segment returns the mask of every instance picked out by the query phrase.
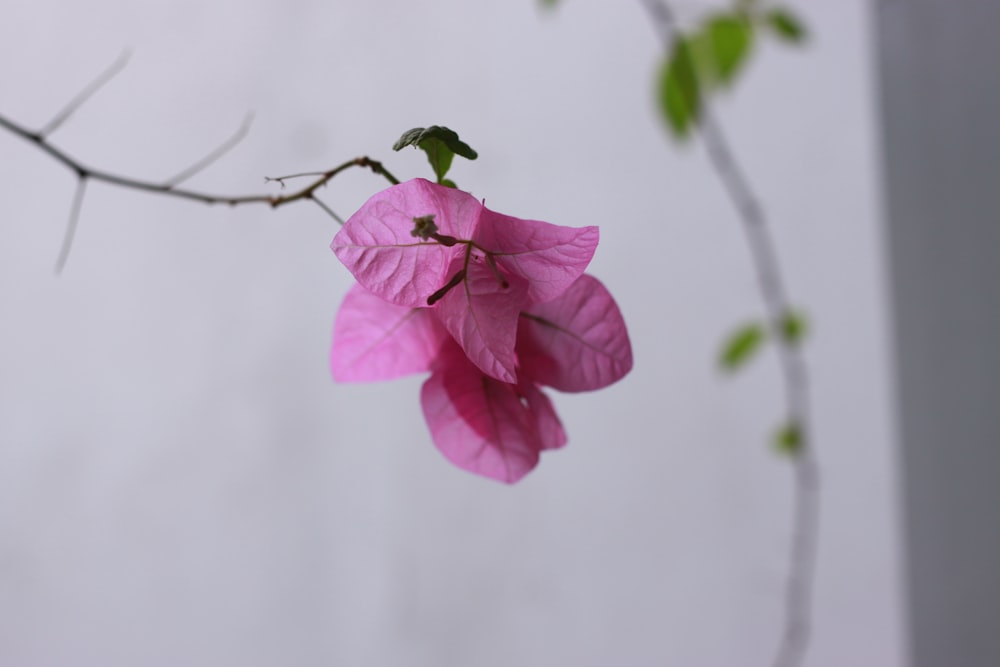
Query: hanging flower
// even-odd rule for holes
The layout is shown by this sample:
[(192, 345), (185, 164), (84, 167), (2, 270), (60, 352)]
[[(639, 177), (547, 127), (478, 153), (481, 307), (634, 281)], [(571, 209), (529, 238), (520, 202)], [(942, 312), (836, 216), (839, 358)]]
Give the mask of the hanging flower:
[(330, 370), (338, 382), (387, 380), (418, 372), (431, 372), (421, 391), (421, 404), (435, 445), (455, 466), (508, 483), (514, 483), (537, 465), (540, 451), (564, 446), (567, 437), (549, 398), (539, 388), (543, 385), (570, 392), (600, 389), (622, 378), (632, 368), (632, 353), (624, 321), (609, 291), (594, 277), (582, 274), (597, 244), (597, 228), (574, 229), (504, 216), (488, 210), (469, 194), (417, 179), (374, 195), (347, 223), (331, 247), (359, 280), (347, 295), (335, 321)]

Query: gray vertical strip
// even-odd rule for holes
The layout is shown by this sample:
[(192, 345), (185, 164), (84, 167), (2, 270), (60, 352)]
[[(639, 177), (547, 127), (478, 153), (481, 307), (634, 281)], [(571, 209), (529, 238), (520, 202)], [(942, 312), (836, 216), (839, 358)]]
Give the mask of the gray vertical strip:
[(995, 667), (1000, 664), (1000, 2), (993, 0), (889, 0), (876, 3), (891, 271), (897, 353), (911, 643), (914, 667)]

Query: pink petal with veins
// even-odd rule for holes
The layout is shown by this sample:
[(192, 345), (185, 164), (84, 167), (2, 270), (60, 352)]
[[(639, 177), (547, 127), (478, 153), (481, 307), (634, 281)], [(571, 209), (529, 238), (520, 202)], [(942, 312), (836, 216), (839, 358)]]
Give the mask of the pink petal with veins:
[[(467, 263), (465, 280), (447, 293), (435, 307), (435, 312), (470, 360), (485, 374), (503, 382), (516, 382), (516, 360), (514, 349), (516, 343), (519, 314), (527, 302), (525, 281), (513, 275), (498, 276), (481, 255), (474, 253)], [(449, 273), (453, 274), (463, 268), (465, 258), (459, 258), (453, 263)], [(506, 288), (501, 281), (506, 280)]]
[(539, 383), (567, 392), (575, 392), (599, 389), (616, 382), (631, 370), (633, 361), (628, 333), (619, 308), (606, 288), (595, 278), (584, 274), (558, 298), (550, 302), (531, 306), (522, 314), (518, 332), (517, 350), (522, 373)]
[(488, 378), (467, 360), (456, 346), (452, 350), (422, 387), (421, 403), (434, 443), (446, 458), (462, 469), (506, 483), (515, 483), (537, 465), (541, 448), (536, 417), (522, 402), (515, 386)]
[(471, 238), (482, 210), (480, 202), (466, 192), (433, 184), (423, 179), (414, 179), (379, 192), (368, 200), (345, 224), (332, 241), (331, 247), (337, 256), (366, 289), (385, 300), (400, 306), (422, 307), (427, 305), (426, 299), (447, 281), (446, 272), (453, 258), (465, 252), (462, 246), (446, 247), (434, 241), (413, 237), (410, 233), (414, 226), (413, 218), (432, 214), (440, 234), (463, 239)]
[(359, 285), (354, 285), (345, 298), (336, 318), (330, 357), (330, 366), (333, 377), (339, 382), (362, 382), (391, 379), (422, 371), (428, 371), (443, 343), (451, 337), (428, 308), (417, 309), (393, 305), (372, 294)]
[(598, 227), (571, 228), (533, 220), (524, 220), (500, 214), (484, 208), (474, 239), (485, 250), (493, 252), (498, 263), (509, 271), (526, 279), (529, 284), (528, 298), (533, 303), (549, 301), (565, 291), (584, 271), (594, 255), (599, 239)]

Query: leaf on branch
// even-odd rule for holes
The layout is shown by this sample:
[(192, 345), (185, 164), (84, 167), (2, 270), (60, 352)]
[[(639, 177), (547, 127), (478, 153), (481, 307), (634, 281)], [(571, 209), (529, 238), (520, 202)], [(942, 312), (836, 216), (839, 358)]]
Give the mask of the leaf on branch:
[(474, 161), (478, 156), (475, 150), (460, 139), (457, 133), (446, 127), (436, 125), (426, 128), (415, 128), (405, 132), (393, 146), (394, 152), (411, 145), (425, 152), (435, 174), (438, 183), (451, 187), (455, 187), (454, 182), (444, 178), (451, 166), (454, 156), (458, 155)]
[(798, 344), (805, 336), (808, 332), (808, 322), (804, 314), (800, 311), (788, 310), (781, 319), (780, 326), (783, 340), (790, 345)]
[(794, 422), (790, 422), (781, 426), (776, 432), (774, 436), (773, 445), (778, 453), (794, 458), (801, 453), (805, 445), (803, 433), (800, 425)]
[(698, 123), (701, 107), (701, 94), (695, 64), (691, 39), (685, 36), (679, 36), (675, 41), (673, 50), (670, 56), (664, 63), (659, 74), (658, 97), (661, 112), (675, 138), (682, 140), (688, 137), (692, 129)]
[(718, 360), (721, 369), (732, 372), (739, 369), (754, 356), (765, 339), (765, 328), (759, 323), (750, 323), (739, 328), (729, 335), (724, 344)]
[(700, 37), (700, 42), (703, 47), (697, 55), (703, 55), (708, 61), (701, 70), (707, 70), (712, 82), (724, 85), (730, 84), (747, 60), (753, 43), (753, 25), (740, 15), (728, 14), (720, 14), (711, 18), (706, 24)]
[(807, 37), (807, 32), (804, 25), (796, 16), (785, 9), (781, 8), (775, 8), (768, 12), (765, 16), (766, 25), (768, 25), (777, 37), (786, 42), (796, 44), (803, 43)]

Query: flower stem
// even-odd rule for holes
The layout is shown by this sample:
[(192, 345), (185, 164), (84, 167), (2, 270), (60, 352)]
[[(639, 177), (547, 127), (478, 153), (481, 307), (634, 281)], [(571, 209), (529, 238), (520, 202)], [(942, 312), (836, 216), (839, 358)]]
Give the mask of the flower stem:
[[(796, 429), (800, 437), (799, 447), (793, 460), (794, 472), (793, 511), (783, 628), (773, 663), (774, 667), (796, 667), (802, 664), (809, 645), (812, 620), (812, 599), (820, 520), (820, 471), (810, 430), (810, 406), (809, 375), (801, 347), (785, 335), (784, 324), (791, 310), (778, 256), (766, 215), (733, 153), (722, 129), (715, 118), (709, 100), (703, 98), (690, 108), (699, 108), (699, 124), (695, 129), (701, 136), (711, 163), (742, 221), (768, 323), (776, 341), (785, 394), (787, 424)], [(671, 8), (665, 0), (642, 0), (669, 53), (671, 44), (681, 34)]]

